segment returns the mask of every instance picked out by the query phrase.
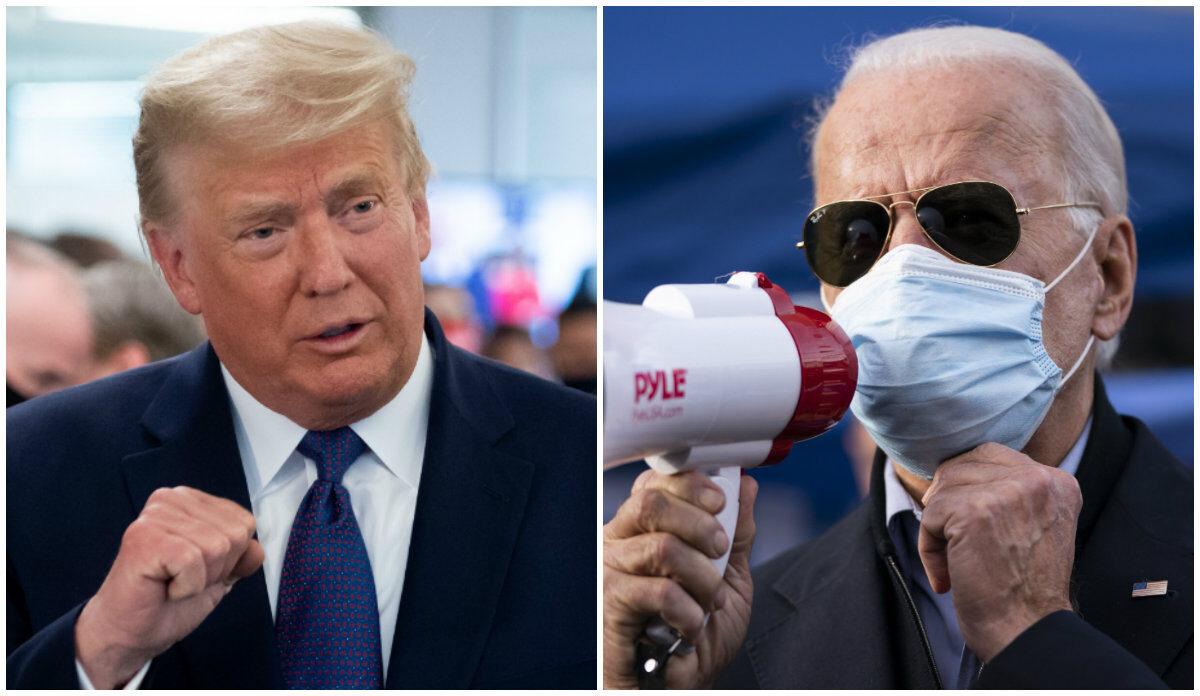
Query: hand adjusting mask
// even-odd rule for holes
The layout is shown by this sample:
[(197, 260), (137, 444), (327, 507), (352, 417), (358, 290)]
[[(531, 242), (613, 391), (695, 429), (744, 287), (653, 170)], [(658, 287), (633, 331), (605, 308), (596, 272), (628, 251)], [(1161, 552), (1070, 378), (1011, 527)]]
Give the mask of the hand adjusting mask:
[(1042, 322), (1046, 294), (1084, 259), (1099, 227), (1095, 227), (1075, 259), (1049, 284), (1017, 272), (955, 262), (928, 248), (906, 243), (886, 254), (841, 293), (829, 312), (854, 343), (859, 362), (859, 383), (850, 408), (888, 457), (927, 480), (942, 462), (986, 442), (996, 442), (1016, 450), (1023, 448), (1042, 422), (1058, 390), (1074, 374), (1094, 343), (1093, 335), (1065, 375), (1048, 355), (1043, 340)]

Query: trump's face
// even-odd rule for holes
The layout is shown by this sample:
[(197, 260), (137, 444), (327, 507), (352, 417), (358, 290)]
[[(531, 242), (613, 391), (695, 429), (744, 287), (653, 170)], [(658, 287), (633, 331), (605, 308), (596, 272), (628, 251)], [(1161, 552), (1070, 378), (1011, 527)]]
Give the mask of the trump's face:
[(348, 424), (373, 413), (399, 391), (412, 372), (419, 350), (423, 321), (423, 295), (419, 265), (430, 249), (429, 220), (424, 195), (408, 195), (389, 132), (381, 122), (360, 126), (318, 142), (260, 156), (218, 147), (184, 147), (168, 154), (168, 185), (178, 213), (170, 225), (147, 225), (152, 250), (181, 306), (201, 315), (216, 353), (235, 379), (263, 404), (309, 429), (326, 429)]

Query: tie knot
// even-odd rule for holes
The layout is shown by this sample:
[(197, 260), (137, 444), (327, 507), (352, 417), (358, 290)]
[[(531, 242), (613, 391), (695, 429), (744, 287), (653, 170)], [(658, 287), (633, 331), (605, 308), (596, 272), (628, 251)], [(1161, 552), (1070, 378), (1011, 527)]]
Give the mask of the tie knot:
[(302, 454), (315, 462), (320, 480), (339, 483), (348, 468), (368, 447), (348, 425), (334, 430), (324, 431), (310, 431), (305, 435), (297, 449)]

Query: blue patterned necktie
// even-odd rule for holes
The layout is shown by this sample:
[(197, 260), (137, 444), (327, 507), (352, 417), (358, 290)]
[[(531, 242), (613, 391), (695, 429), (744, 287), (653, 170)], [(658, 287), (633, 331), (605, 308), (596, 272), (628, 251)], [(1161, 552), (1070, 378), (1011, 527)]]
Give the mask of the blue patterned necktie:
[(373, 575), (364, 541), (352, 509), (349, 492), (341, 483), (345, 471), (367, 449), (365, 444), (348, 426), (330, 431), (309, 431), (297, 450), (316, 463), (318, 474), (299, 507), (290, 534), (282, 569), (275, 626), (280, 651), (284, 681), (288, 688), (322, 689), (341, 688), (378, 689), (383, 687), (379, 614)]

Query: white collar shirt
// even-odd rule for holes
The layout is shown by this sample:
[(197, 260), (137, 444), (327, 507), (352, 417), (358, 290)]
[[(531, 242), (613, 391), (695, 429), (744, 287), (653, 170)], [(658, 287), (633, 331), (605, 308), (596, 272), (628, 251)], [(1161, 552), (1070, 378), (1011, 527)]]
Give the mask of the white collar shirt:
[[(342, 481), (351, 495), (351, 505), (363, 538), (374, 576), (379, 612), (383, 670), (387, 673), (406, 568), (426, 441), (433, 376), (432, 356), (428, 341), (423, 334), (419, 356), (412, 375), (398, 394), (378, 411), (349, 426), (369, 447), (347, 470)], [(265, 551), (263, 568), (273, 617), (275, 613), (284, 557), (294, 517), (311, 484), (317, 479), (316, 464), (295, 450), (307, 431), (284, 416), (268, 409), (247, 392), (222, 365), (222, 373), (232, 401), (234, 427), (260, 543)]]

